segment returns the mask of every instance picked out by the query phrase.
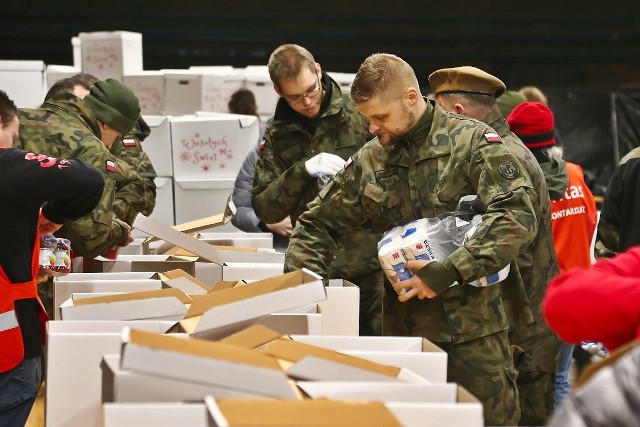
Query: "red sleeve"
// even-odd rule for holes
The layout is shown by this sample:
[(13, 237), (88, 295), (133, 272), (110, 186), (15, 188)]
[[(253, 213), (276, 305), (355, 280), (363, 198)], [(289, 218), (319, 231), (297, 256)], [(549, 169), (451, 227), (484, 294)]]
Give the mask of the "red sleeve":
[(640, 331), (640, 245), (627, 251), (611, 259), (602, 259), (589, 269), (573, 269), (558, 276), (549, 283), (543, 304), (544, 315), (550, 327), (565, 341), (571, 343), (578, 343), (582, 341), (596, 341), (604, 343), (610, 351), (635, 338)]

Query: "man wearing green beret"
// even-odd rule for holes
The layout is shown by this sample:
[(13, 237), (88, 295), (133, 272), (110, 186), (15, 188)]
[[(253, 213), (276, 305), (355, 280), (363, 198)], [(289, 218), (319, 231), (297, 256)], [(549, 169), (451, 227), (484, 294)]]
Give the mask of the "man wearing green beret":
[[(504, 98), (506, 86), (500, 79), (475, 67), (464, 66), (437, 70), (429, 76), (429, 83), (439, 105), (446, 111), (464, 115), (486, 123), (498, 133), (504, 145), (521, 163), (530, 179), (532, 186), (527, 191), (537, 218), (537, 232), (533, 241), (520, 252), (516, 260), (522, 279), (526, 295), (522, 294), (522, 287), (504, 287), (502, 291), (509, 308), (510, 324), (509, 341), (524, 350), (517, 366), (519, 372), (517, 381), (521, 412), (520, 425), (544, 425), (553, 411), (556, 372), (560, 355), (560, 343), (554, 332), (550, 330), (542, 317), (541, 304), (548, 283), (559, 271), (551, 225), (551, 202), (544, 173), (534, 155), (511, 130), (499, 110), (499, 100)], [(511, 101), (519, 98), (510, 94), (505, 99)]]
[[(105, 179), (105, 187), (99, 204), (91, 213), (77, 220), (65, 222), (63, 226), (56, 234), (69, 239), (75, 253), (84, 257), (93, 258), (115, 247), (127, 245), (131, 240), (129, 225), (114, 215), (114, 197), (116, 185), (117, 161), (109, 151), (115, 139), (129, 133), (140, 116), (140, 107), (138, 99), (129, 87), (114, 79), (105, 79), (92, 86), (89, 94), (82, 100), (68, 92), (60, 92), (44, 102), (39, 109), (19, 109), (20, 137), (14, 146), (25, 150), (57, 157), (82, 160), (100, 169)], [(134, 177), (122, 185), (136, 185)]]

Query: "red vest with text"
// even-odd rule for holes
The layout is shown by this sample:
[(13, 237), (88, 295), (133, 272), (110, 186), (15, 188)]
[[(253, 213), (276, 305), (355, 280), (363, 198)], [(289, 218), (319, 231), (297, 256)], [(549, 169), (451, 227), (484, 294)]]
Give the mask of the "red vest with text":
[(14, 306), (14, 301), (22, 299), (36, 298), (40, 304), (41, 308), (40, 315), (40, 321), (43, 328), (47, 318), (46, 313), (38, 297), (37, 286), (35, 278), (39, 267), (39, 260), (40, 238), (39, 233), (36, 233), (36, 240), (32, 257), (31, 267), (33, 280), (22, 283), (11, 283), (1, 266), (0, 267), (0, 372), (5, 372), (11, 370), (21, 363), (24, 357), (24, 352), (23, 341)]
[(597, 222), (597, 212), (595, 202), (592, 194), (584, 181), (584, 176), (580, 166), (567, 162), (569, 180), (568, 187), (562, 199), (552, 201), (551, 211), (553, 236), (561, 273), (573, 267), (580, 267), (587, 268), (591, 266), (591, 245)]

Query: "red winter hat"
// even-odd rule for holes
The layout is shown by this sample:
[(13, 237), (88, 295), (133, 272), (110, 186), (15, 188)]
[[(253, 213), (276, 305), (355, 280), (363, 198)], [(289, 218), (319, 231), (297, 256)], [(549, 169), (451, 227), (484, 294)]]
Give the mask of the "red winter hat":
[(513, 109), (506, 119), (511, 129), (522, 141), (528, 148), (541, 148), (555, 145), (556, 141), (554, 137), (554, 116), (552, 111), (545, 105), (539, 102), (522, 102)]

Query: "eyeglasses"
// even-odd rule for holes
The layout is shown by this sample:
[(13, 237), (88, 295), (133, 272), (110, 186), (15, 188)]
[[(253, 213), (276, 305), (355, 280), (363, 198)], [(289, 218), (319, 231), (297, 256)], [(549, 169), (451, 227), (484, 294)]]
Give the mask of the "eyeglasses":
[(319, 77), (315, 88), (309, 91), (302, 95), (296, 96), (291, 96), (283, 95), (283, 96), (288, 103), (293, 104), (297, 104), (301, 103), (304, 99), (305, 98), (311, 98), (315, 96), (322, 88)]

